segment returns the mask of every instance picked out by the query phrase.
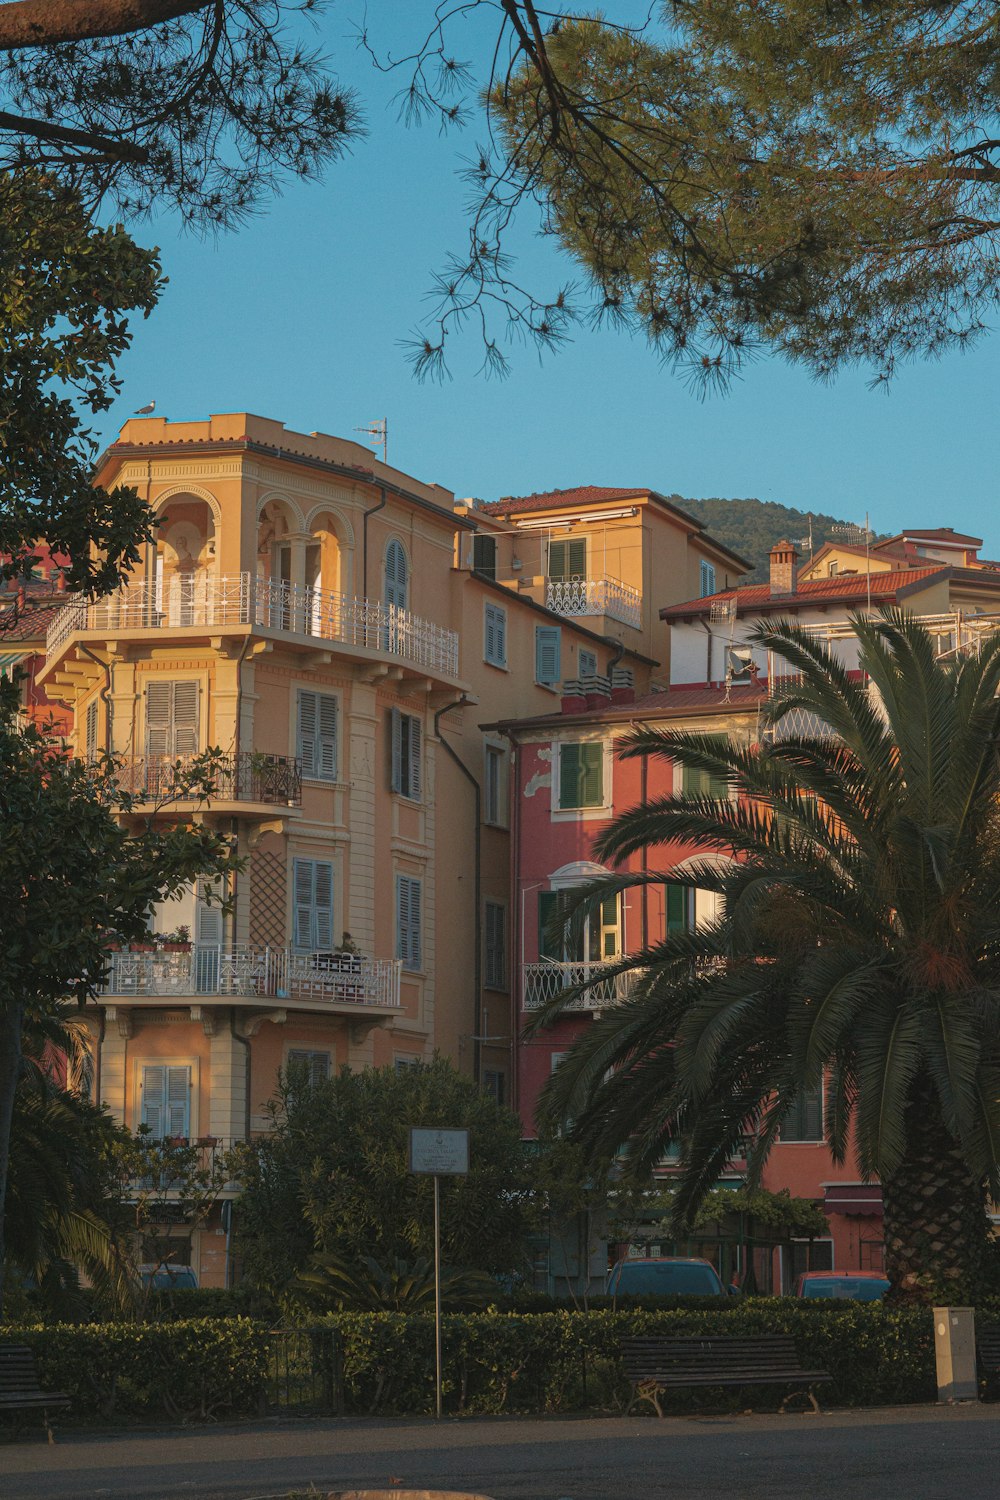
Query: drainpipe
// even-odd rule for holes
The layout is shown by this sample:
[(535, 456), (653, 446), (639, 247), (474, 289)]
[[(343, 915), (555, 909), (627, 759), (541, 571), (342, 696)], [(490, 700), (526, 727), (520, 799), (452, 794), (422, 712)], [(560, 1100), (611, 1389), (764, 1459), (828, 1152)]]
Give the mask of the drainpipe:
[(362, 597), (367, 601), (368, 593), (367, 587), (368, 565), (368, 528), (369, 518), (386, 507), (387, 503), (387, 496), (385, 486), (380, 486), (381, 499), (378, 504), (363, 513), (363, 580)]
[(443, 714), (470, 703), (464, 692), (459, 699), (437, 710), (434, 716), (434, 733), (449, 756), (473, 788), (474, 800), (474, 1019), (473, 1046), (473, 1077), (476, 1084), (481, 1081), (482, 1011), (481, 968), (482, 922), (481, 901), (481, 791), (478, 780), (466, 766), (458, 754), (440, 733), (439, 722)]
[(244, 1131), (245, 1139), (249, 1140), (251, 1131), (251, 1050), (249, 1040), (236, 1030), (236, 1007), (230, 1007), (229, 1023), (231, 1038), (243, 1047), (245, 1055), (245, 1092)]

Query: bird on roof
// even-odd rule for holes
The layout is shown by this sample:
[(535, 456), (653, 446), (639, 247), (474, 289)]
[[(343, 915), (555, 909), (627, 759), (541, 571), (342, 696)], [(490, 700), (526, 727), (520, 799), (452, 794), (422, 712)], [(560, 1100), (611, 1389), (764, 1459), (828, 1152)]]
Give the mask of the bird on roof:
[(136, 415), (149, 415), (153, 413), (155, 409), (155, 400), (151, 400), (148, 404), (136, 410), (133, 414)]

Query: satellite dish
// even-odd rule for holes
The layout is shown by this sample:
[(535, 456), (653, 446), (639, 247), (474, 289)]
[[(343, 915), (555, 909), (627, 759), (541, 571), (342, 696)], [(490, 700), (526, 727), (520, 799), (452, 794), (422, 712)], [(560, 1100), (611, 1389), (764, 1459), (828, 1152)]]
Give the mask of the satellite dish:
[(751, 669), (753, 665), (753, 651), (748, 648), (728, 648), (727, 653), (727, 676), (730, 681), (750, 681), (752, 676)]

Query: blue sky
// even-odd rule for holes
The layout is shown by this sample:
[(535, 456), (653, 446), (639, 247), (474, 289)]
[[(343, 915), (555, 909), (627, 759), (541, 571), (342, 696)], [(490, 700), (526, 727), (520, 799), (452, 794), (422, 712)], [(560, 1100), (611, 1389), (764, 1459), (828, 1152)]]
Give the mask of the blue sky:
[[(867, 510), (877, 531), (944, 524), (985, 537), (987, 555), (1000, 556), (997, 451), (1000, 339), (989, 335), (971, 352), (903, 369), (888, 394), (868, 391), (864, 371), (850, 371), (828, 386), (773, 358), (751, 365), (727, 395), (700, 400), (637, 339), (581, 329), (567, 348), (540, 364), (533, 349), (514, 347), (510, 377), (500, 382), (477, 374), (481, 354), (473, 333), (453, 343), (450, 380), (441, 385), (417, 383), (400, 344), (426, 313), (432, 276), (463, 243), (466, 188), (455, 174), (478, 140), (475, 127), (441, 138), (435, 127), (405, 128), (391, 99), (400, 82), (379, 76), (352, 45), (350, 20), (363, 12), (356, 0), (341, 0), (320, 24), (320, 41), (361, 96), (370, 134), (319, 183), (292, 186), (247, 227), (216, 240), (198, 239), (165, 218), (133, 228), (140, 242), (159, 245), (170, 284), (151, 320), (136, 325), (133, 347), (122, 363), (124, 395), (99, 426), (101, 440), (110, 441), (131, 411), (155, 397), (158, 413), (179, 421), (244, 408), (283, 421), (290, 428), (343, 434), (379, 416), (390, 419), (390, 461), (426, 480), (487, 499), (574, 484), (645, 485), (689, 496), (753, 496), (860, 519)], [(526, 218), (516, 240), (523, 278), (546, 291), (574, 278), (573, 265)], [(411, 39), (400, 31), (398, 1), (376, 0), (367, 7), (371, 36), (399, 50)], [(485, 39), (481, 21), (454, 50), (476, 61)]]

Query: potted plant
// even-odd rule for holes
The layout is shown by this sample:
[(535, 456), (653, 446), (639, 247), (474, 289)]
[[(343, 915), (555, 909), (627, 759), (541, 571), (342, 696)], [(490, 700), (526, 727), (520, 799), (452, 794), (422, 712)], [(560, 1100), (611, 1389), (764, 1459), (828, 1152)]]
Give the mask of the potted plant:
[(189, 952), (191, 947), (190, 936), (190, 929), (184, 925), (180, 925), (174, 932), (159, 935), (157, 939), (157, 945), (163, 952)]

